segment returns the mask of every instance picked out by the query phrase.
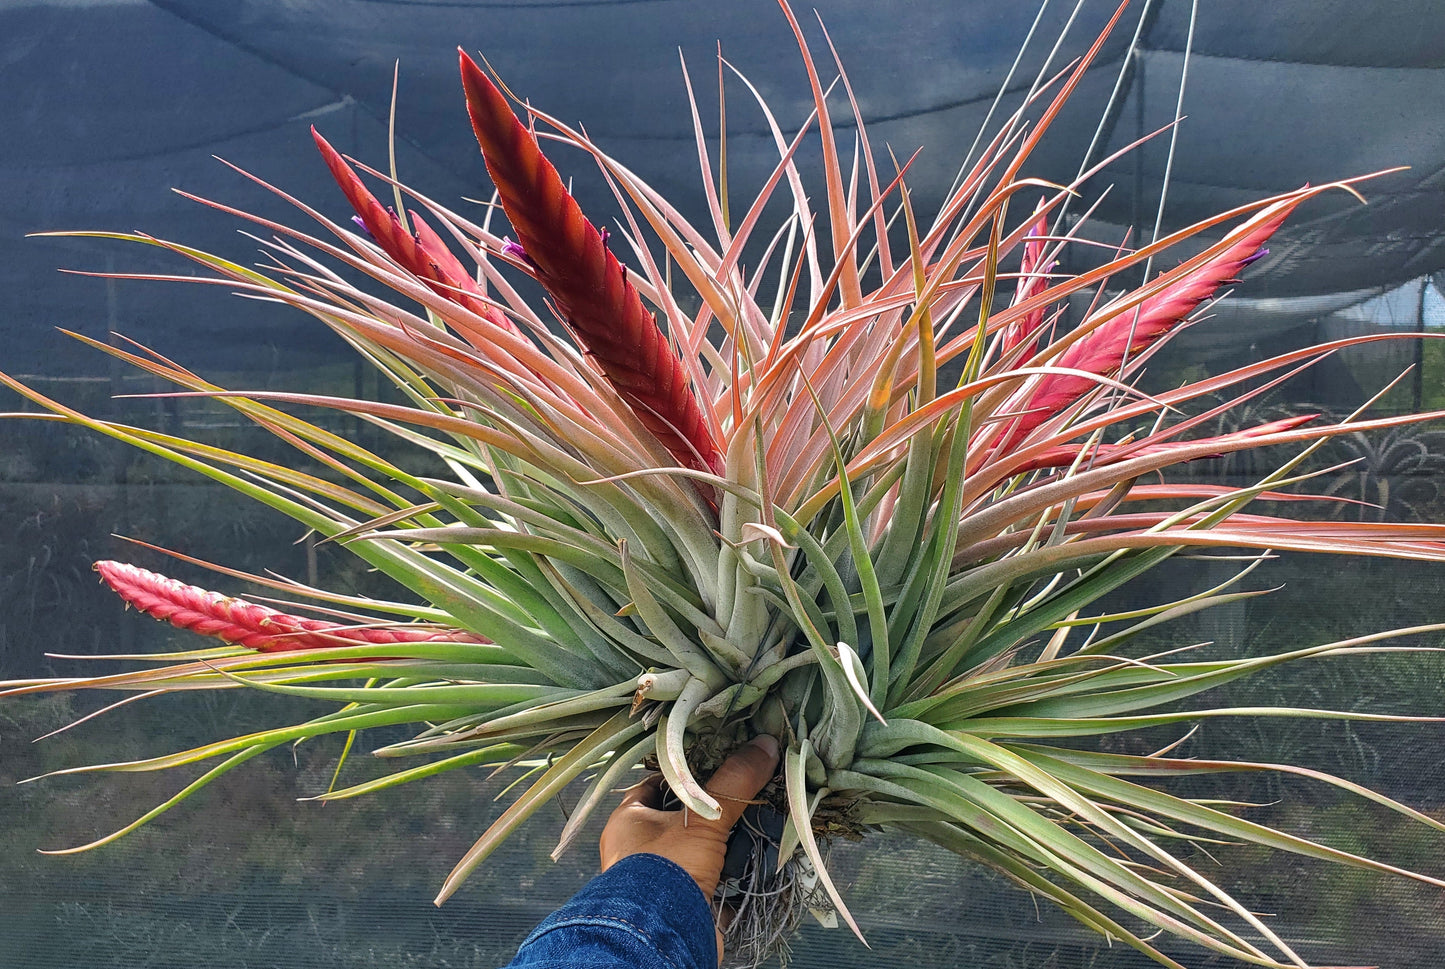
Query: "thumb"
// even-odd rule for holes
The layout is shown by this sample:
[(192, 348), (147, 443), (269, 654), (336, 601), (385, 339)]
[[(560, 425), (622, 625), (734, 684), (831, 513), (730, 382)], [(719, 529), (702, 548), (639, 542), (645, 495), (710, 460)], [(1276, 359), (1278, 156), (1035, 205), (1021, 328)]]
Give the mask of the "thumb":
[(706, 784), (706, 790), (718, 800), (723, 816), (713, 823), (729, 831), (736, 823), (748, 805), (774, 776), (779, 760), (779, 743), (774, 737), (765, 734), (757, 737), (727, 758)]
[(660, 808), (662, 775), (658, 773), (653, 773), (640, 782), (627, 789), (619, 805), (619, 809), (638, 807), (656, 810)]

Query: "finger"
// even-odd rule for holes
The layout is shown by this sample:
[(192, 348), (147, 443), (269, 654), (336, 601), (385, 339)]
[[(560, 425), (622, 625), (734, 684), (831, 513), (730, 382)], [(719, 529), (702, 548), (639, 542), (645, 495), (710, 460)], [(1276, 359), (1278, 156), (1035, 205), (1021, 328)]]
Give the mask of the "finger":
[(638, 806), (656, 810), (661, 808), (661, 785), (664, 777), (659, 773), (653, 773), (637, 784), (626, 790), (618, 809)]
[(774, 776), (779, 760), (779, 744), (773, 736), (760, 735), (729, 757), (718, 769), (706, 785), (707, 791), (717, 799), (722, 809), (722, 817), (713, 824), (731, 829), (748, 805)]

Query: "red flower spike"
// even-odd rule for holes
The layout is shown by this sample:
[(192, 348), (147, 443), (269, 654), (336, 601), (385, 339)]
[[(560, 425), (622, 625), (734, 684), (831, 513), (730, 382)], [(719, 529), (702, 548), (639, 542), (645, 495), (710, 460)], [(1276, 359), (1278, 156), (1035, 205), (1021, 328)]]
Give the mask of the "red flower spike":
[(459, 51), (462, 79), (470, 118), (489, 174), (498, 191), (500, 202), (538, 279), (581, 344), (649, 432), (685, 467), (721, 474), (725, 464), (681, 362), (600, 233), (586, 218), (539, 147), (534, 135), (518, 120), (500, 91), (465, 53)]
[(334, 178), (357, 214), (364, 228), (383, 251), (402, 267), (424, 282), (437, 294), (464, 307), (471, 312), (510, 332), (518, 332), (514, 323), (502, 312), (479, 298), (482, 294), (480, 287), (442, 239), (413, 210), (409, 213), (416, 235), (406, 231), (394, 211), (379, 202), (340, 155), (313, 127), (313, 138)]
[(352, 645), (385, 645), (423, 642), (486, 643), (491, 641), (460, 630), (440, 628), (425, 629), (363, 628), (287, 614), (271, 608), (208, 591), (129, 564), (112, 561), (99, 561), (93, 566), (105, 582), (130, 605), (159, 620), (168, 621), (176, 627), (219, 638), (228, 643), (263, 652), (334, 648)]
[[(1127, 311), (1123, 311), (1066, 349), (1052, 365), (1111, 377), (1116, 375), (1127, 359), (1132, 359), (1170, 332), (1200, 304), (1212, 297), (1221, 286), (1235, 281), (1238, 273), (1257, 258), (1264, 244), (1283, 223), (1297, 203), (1284, 206), (1276, 214), (1260, 223), (1216, 258)], [(1041, 378), (1022, 406), (1007, 409), (1024, 411), (998, 445), (1000, 451), (1008, 451), (1018, 444), (1028, 433), (1100, 385), (1083, 376), (1051, 375)]]

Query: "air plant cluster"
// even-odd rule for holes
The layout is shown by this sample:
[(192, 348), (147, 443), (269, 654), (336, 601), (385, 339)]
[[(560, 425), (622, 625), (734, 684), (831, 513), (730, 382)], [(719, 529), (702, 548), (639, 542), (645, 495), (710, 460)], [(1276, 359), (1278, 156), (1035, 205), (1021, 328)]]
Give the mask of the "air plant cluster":
[[(1233, 582), (1135, 611), (1108, 613), (1098, 601), (1180, 551), (1275, 550), (1445, 560), (1441, 525), (1296, 520), (1271, 511), (1311, 497), (1303, 460), (1331, 438), (1409, 426), (1438, 414), (1326, 422), (1298, 416), (1209, 436), (1219, 417), (1363, 337), (1290, 352), (1152, 395), (1136, 385), (1149, 358), (1239, 276), (1299, 205), (1351, 183), (1313, 186), (1241, 206), (1072, 274), (1058, 268), (1079, 227), (1058, 217), (1091, 173), (1063, 186), (1024, 176), (1031, 153), (1100, 50), (1103, 38), (1000, 125), (931, 218), (914, 212), (905, 173), (872, 146), (846, 74), (837, 68), (858, 141), (851, 171), (837, 142), (827, 82), (786, 6), (812, 89), (813, 114), (791, 135), (757, 98), (777, 146), (777, 163), (749, 203), (712, 170), (707, 136), (696, 122), (709, 218), (698, 226), (581, 132), (531, 106), (520, 108), (463, 52), (461, 86), (498, 204), (475, 221), (335, 152), (318, 132), (315, 143), (357, 217), (333, 217), (266, 184), (299, 210), (305, 230), (207, 202), (264, 230), (270, 261), (258, 269), (148, 235), (86, 233), (163, 247), (199, 265), (204, 281), (294, 307), (333, 329), (389, 380), (399, 402), (224, 390), (160, 355), (76, 337), (193, 395), (218, 398), (316, 462), (310, 473), (163, 433), (90, 418), (1, 374), (0, 380), (58, 418), (133, 444), (250, 495), (353, 553), (410, 593), (389, 602), (263, 579), (299, 602), (288, 612), (213, 593), (120, 563), (99, 563), (102, 578), (135, 607), (228, 645), (132, 659), (149, 665), (116, 675), (10, 683), (4, 695), (80, 689), (144, 692), (247, 688), (336, 703), (336, 712), (159, 757), (73, 770), (138, 771), (211, 764), (172, 800), (85, 850), (125, 834), (252, 757), (299, 739), (414, 724), (415, 737), (374, 751), (402, 768), (321, 797), (345, 799), (461, 768), (501, 766), (526, 772), (518, 793), (445, 879), (438, 903), (559, 791), (578, 792), (555, 853), (564, 852), (612, 793), (655, 766), (685, 810), (716, 818), (706, 773), (737, 744), (764, 730), (784, 741), (781, 774), (766, 796), (787, 823), (755, 844), (751, 891), (792, 893), (732, 923), (728, 952), (754, 962), (779, 945), (797, 911), (826, 904), (858, 931), (826, 862), (829, 842), (885, 829), (907, 832), (990, 867), (1091, 928), (1173, 967), (1163, 934), (1260, 966), (1307, 965), (1277, 932), (1196, 865), (1191, 845), (1226, 839), (1445, 884), (1254, 822), (1227, 805), (1170, 793), (1170, 779), (1206, 773), (1282, 771), (1336, 787), (1441, 830), (1442, 822), (1341, 778), (1284, 765), (1099, 752), (1089, 739), (1233, 716), (1410, 719), (1348, 710), (1189, 707), (1205, 691), (1288, 662), (1401, 647), (1390, 640), (1443, 627), (1401, 630), (1256, 657), (1204, 661), (1138, 646), (1164, 622), (1253, 594)], [(1290, 461), (1244, 488), (1172, 482), (1169, 473), (1189, 462), (1266, 447), (1296, 449)], [(547, 156), (576, 148), (601, 168), (623, 209), (617, 232), (590, 223)], [(449, 474), (430, 478), (295, 415), (309, 407), (359, 416)], [(1218, 240), (1124, 291), (1109, 288), (1203, 232)], [(822, 193), (808, 194), (799, 147), (821, 142)], [(378, 201), (358, 170), (397, 198), (393, 208)]]

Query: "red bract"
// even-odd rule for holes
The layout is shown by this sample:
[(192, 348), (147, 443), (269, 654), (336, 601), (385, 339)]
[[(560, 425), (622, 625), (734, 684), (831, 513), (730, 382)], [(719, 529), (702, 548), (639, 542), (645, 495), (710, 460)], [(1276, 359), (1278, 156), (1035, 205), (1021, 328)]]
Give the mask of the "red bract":
[(465, 53), (460, 54), (461, 72), (471, 122), (502, 205), (541, 283), (572, 332), (650, 433), (685, 467), (722, 474), (723, 460), (680, 359), (643, 304), (624, 267), (608, 249), (601, 233), (587, 220), (552, 165), (541, 152), (533, 134), (516, 118), (500, 91)]

